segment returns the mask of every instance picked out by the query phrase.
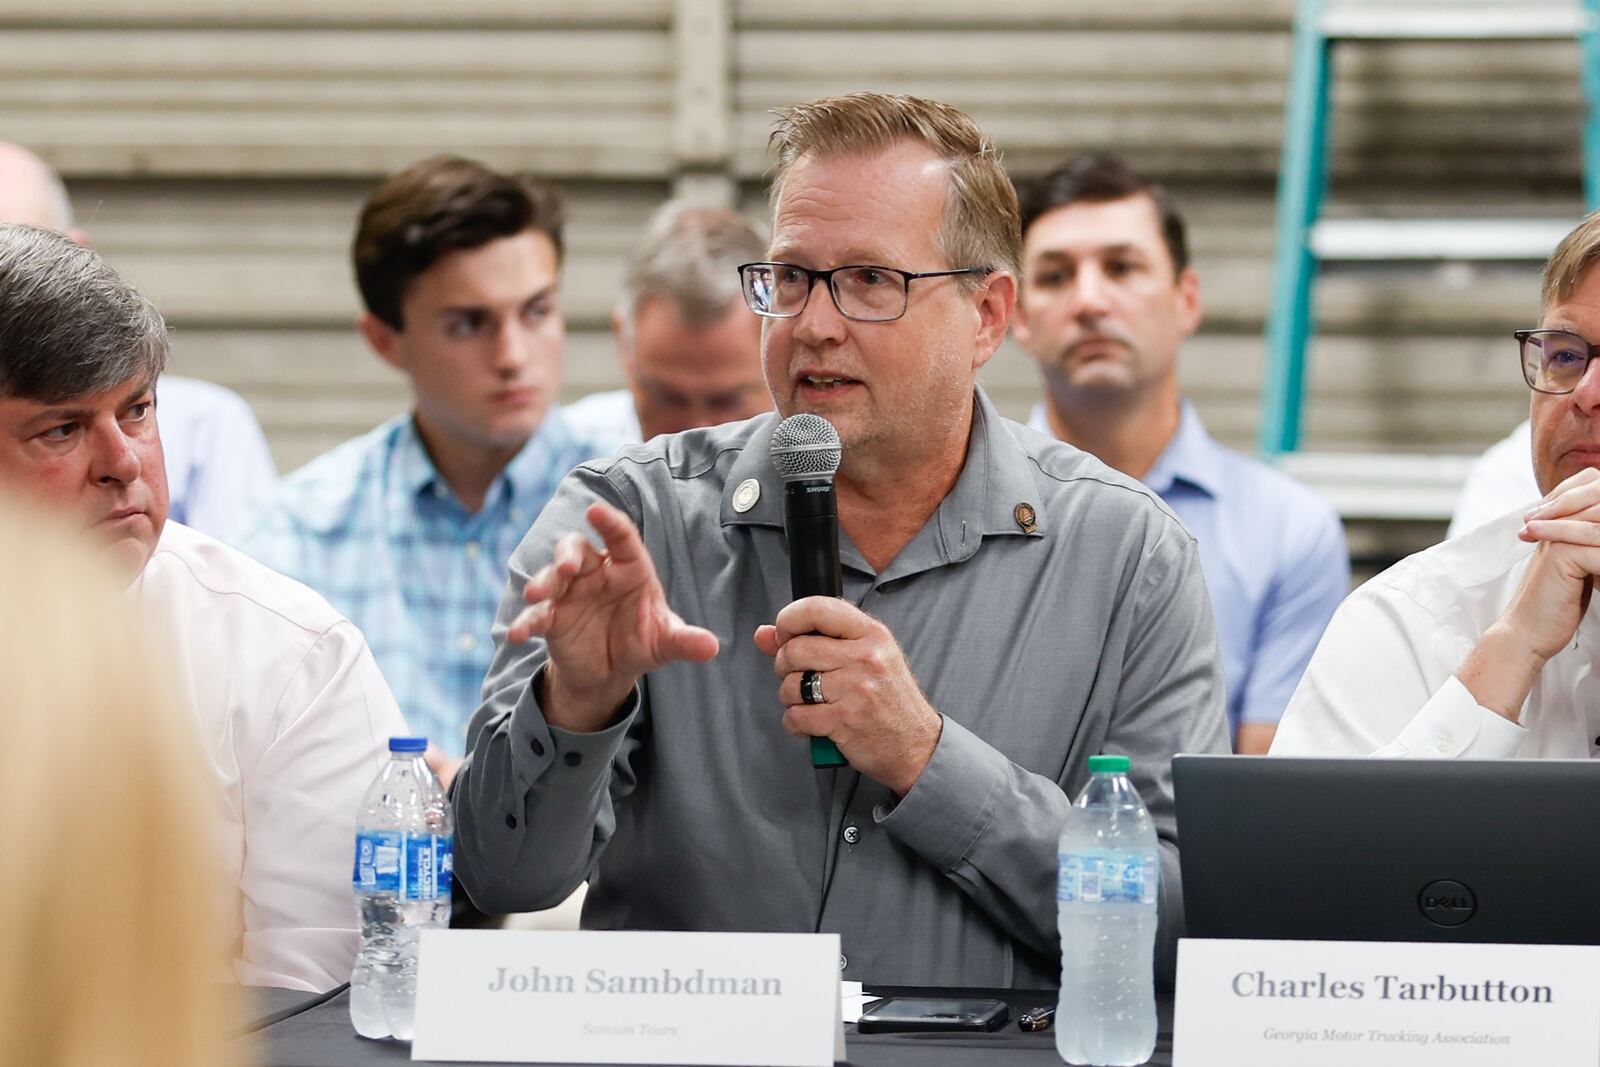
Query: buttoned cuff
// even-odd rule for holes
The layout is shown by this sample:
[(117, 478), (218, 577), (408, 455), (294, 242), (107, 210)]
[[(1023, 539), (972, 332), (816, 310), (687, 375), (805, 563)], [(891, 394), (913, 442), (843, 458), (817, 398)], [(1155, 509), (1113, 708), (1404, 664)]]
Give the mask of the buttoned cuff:
[(595, 732), (576, 732), (549, 725), (544, 718), (538, 697), (545, 667), (541, 667), (531, 678), (527, 699), (518, 705), (512, 719), (510, 737), (513, 751), (525, 786), (546, 776), (553, 770), (563, 777), (571, 776), (570, 785), (590, 783), (604, 776), (638, 713), (642, 702), (641, 690), (636, 682), (613, 724)]
[(1527, 733), (1524, 727), (1479, 704), (1458, 678), (1451, 675), (1393, 741), (1379, 750), (1374, 755), (1420, 758), (1513, 758)]
[(993, 819), (998, 798), (1003, 795), (1011, 765), (1004, 755), (946, 715), (935, 750), (919, 778), (897, 805), (879, 804), (873, 810), (874, 821), (941, 871), (950, 871), (973, 849)]

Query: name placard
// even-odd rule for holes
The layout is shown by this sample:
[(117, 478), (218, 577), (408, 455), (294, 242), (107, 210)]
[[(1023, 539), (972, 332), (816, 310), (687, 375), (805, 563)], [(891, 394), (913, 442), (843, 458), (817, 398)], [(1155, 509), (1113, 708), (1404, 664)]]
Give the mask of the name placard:
[(1319, 1065), (1442, 1067), (1600, 1062), (1600, 947), (1530, 945), (1184, 939), (1179, 943), (1173, 1067)]
[(776, 1067), (832, 1067), (841, 1039), (838, 935), (652, 932), (444, 930), (421, 934), (412, 1059), (499, 1062), (710, 1064), (738, 1063)]

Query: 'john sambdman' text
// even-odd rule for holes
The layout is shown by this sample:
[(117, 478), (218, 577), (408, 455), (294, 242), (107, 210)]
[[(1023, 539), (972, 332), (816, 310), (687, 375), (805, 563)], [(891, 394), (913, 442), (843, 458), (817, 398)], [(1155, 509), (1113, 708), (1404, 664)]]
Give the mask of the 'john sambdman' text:
[[(616, 975), (594, 967), (583, 976), (583, 992), (591, 994), (641, 994), (707, 996), (782, 996), (782, 982), (776, 978), (708, 975), (698, 967), (692, 974), (679, 975), (670, 968), (663, 968), (658, 974), (638, 975)], [(577, 977), (569, 974), (549, 974), (534, 966), (523, 971), (500, 966), (486, 988), (491, 993), (578, 993)]]

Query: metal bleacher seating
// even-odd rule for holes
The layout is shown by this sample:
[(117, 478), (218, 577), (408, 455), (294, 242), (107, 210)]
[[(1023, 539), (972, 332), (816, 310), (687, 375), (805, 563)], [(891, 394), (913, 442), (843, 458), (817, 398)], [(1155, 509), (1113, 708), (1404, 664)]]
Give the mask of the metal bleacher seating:
[(1386, 453), (1300, 452), (1309, 351), (1315, 330), (1314, 284), (1322, 271), (1437, 266), (1442, 263), (1521, 264), (1534, 270), (1576, 220), (1572, 217), (1343, 217), (1326, 215), (1334, 48), (1397, 41), (1450, 41), (1488, 48), (1510, 40), (1577, 40), (1579, 60), (1571, 75), (1580, 83), (1588, 112), (1581, 131), (1584, 199), (1589, 209), (1600, 207), (1600, 0), (1300, 0), (1296, 17), (1278, 189), (1273, 294), (1267, 325), (1267, 370), (1259, 429), (1259, 451), (1333, 499), (1345, 518), (1437, 520), (1448, 517), (1471, 457)]

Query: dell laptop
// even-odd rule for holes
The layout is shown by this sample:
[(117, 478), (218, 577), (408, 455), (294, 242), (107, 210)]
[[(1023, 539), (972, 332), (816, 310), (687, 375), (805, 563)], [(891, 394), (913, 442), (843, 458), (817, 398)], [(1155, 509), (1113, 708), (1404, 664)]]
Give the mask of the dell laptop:
[(1600, 760), (1460, 760), (1314, 759), (1179, 755), (1173, 767), (1187, 935), (1192, 937), (1600, 944)]

